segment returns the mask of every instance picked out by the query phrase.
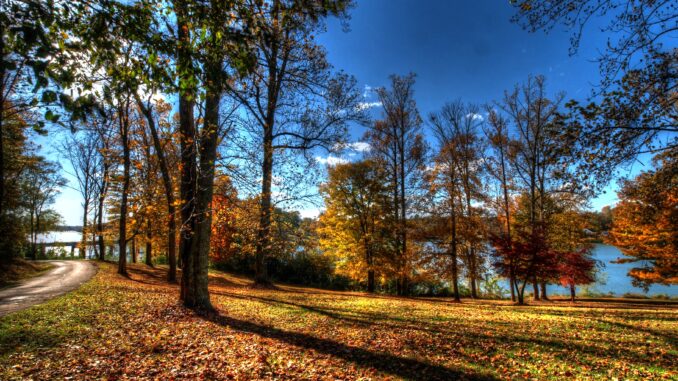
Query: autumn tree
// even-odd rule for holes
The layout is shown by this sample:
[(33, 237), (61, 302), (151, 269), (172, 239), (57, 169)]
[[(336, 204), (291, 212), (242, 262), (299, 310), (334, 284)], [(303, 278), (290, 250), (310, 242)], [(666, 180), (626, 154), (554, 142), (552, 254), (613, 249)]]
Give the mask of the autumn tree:
[(256, 266), (255, 283), (266, 285), (269, 281), (266, 272), (266, 259), (271, 253), (271, 231), (273, 179), (275, 154), (287, 155), (291, 152), (306, 154), (316, 149), (330, 149), (344, 139), (347, 121), (363, 119), (363, 110), (358, 106), (360, 98), (354, 79), (342, 73), (335, 74), (327, 61), (324, 49), (315, 42), (314, 35), (324, 28), (324, 20), (331, 16), (344, 17), (352, 4), (350, 0), (316, 1), (301, 2), (286, 0), (269, 0), (265, 1), (248, 1), (243, 5), (253, 12), (253, 24), (257, 29), (254, 37), (255, 55), (255, 68), (245, 81), (233, 83), (229, 92), (241, 102), (247, 114), (246, 128), (249, 142), (255, 145), (262, 178), (259, 191), (260, 209), (258, 240), (256, 251)]
[(464, 249), (464, 258), (472, 297), (477, 297), (477, 282), (480, 266), (478, 252), (482, 243), (484, 235), (480, 228), (479, 219), (479, 209), (473, 205), (485, 199), (481, 182), (484, 168), (480, 163), (480, 155), (483, 151), (482, 142), (478, 133), (483, 118), (479, 113), (479, 108), (474, 105), (466, 105), (459, 100), (445, 105), (440, 113), (430, 115), (431, 124), (440, 148), (439, 158), (440, 166), (444, 172), (443, 179), (443, 188), (447, 188), (447, 198), (456, 198), (457, 212), (452, 212), (454, 204), (450, 206), (453, 230), (453, 247), (459, 246), (459, 237)]
[(321, 231), (321, 247), (330, 252), (342, 262), (345, 269), (355, 269), (358, 271), (347, 271), (355, 278), (366, 280), (367, 292), (375, 292), (375, 272), (380, 270), (379, 259), (387, 245), (386, 239), (384, 217), (388, 212), (387, 195), (382, 173), (373, 160), (364, 160), (359, 162), (340, 164), (328, 168), (328, 180), (319, 188), (324, 198), (326, 211), (320, 216)]
[(624, 181), (618, 194), (620, 201), (613, 210), (613, 222), (609, 242), (620, 248), (623, 254), (629, 257), (621, 262), (640, 262), (641, 266), (633, 268), (628, 274), (633, 278), (633, 284), (647, 289), (651, 284), (678, 284), (678, 223), (678, 156), (675, 150), (658, 155), (655, 159), (655, 169), (643, 172), (633, 179)]
[[(488, 198), (489, 207), (494, 209), (500, 227), (497, 235), (493, 240), (504, 240), (509, 243), (512, 239), (512, 213), (515, 207), (512, 195), (514, 187), (513, 182), (514, 173), (509, 158), (510, 143), (509, 124), (507, 119), (491, 106), (486, 107), (487, 119), (483, 126), (483, 130), (489, 151), (485, 159), (485, 164), (490, 187), (495, 189)], [(516, 301), (515, 291), (516, 287), (515, 266), (512, 255), (504, 258), (509, 262), (505, 264), (508, 269), (508, 276), (512, 301)]]
[[(167, 254), (169, 267), (167, 278), (169, 282), (176, 282), (176, 238), (177, 232), (176, 217), (176, 200), (173, 177), (171, 169), (171, 159), (176, 157), (171, 131), (166, 130), (172, 125), (167, 119), (168, 109), (169, 105), (161, 102), (154, 103), (152, 99), (152, 93), (146, 101), (136, 93), (135, 98), (137, 106), (144, 117), (152, 140), (153, 152), (157, 160), (161, 175), (167, 209)], [(160, 128), (164, 126), (165, 128), (165, 135)]]
[(407, 235), (409, 211), (420, 191), (421, 172), (425, 163), (426, 146), (421, 129), (422, 120), (419, 114), (414, 96), (415, 77), (413, 73), (406, 76), (390, 76), (391, 88), (378, 88), (377, 93), (383, 108), (383, 119), (372, 124), (367, 132), (366, 137), (372, 148), (369, 155), (385, 172), (385, 180), (389, 187), (392, 219), (396, 236), (393, 249), (398, 275), (396, 290), (399, 295), (407, 294), (409, 272)]
[(560, 252), (558, 256), (559, 260), (558, 270), (559, 274), (559, 280), (561, 285), (569, 288), (571, 301), (574, 302), (576, 298), (576, 285), (595, 283), (595, 277), (596, 261), (589, 256), (591, 252), (590, 248), (583, 248), (577, 251)]
[[(553, 99), (548, 98), (546, 92), (545, 78), (541, 76), (527, 78), (527, 82), (506, 93), (503, 102), (498, 104), (506, 114), (515, 131), (515, 136), (511, 144), (510, 156), (521, 191), (524, 195), (526, 217), (525, 226), (531, 241), (546, 243), (545, 232), (547, 215), (546, 203), (548, 195), (557, 185), (562, 176), (558, 170), (563, 166), (556, 166), (559, 162), (563, 146), (558, 135), (559, 107), (564, 96), (560, 94)], [(534, 299), (539, 299), (538, 283), (542, 280), (533, 275), (531, 280), (534, 286)], [(539, 264), (539, 250), (533, 249), (533, 265)], [(518, 292), (523, 293), (525, 283)]]

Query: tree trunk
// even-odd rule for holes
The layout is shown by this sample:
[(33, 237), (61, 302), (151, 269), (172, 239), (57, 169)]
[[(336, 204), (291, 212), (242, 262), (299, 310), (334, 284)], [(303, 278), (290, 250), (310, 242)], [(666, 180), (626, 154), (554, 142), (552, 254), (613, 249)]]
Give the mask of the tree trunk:
[(540, 295), (538, 285), (538, 281), (537, 283), (536, 278), (533, 282), (534, 294), (534, 299), (535, 301), (539, 301), (540, 299)]
[(206, 65), (207, 89), (205, 103), (204, 125), (200, 136), (199, 175), (195, 206), (196, 230), (195, 240), (193, 240), (192, 255), (184, 264), (185, 268), (182, 272), (182, 280), (186, 275), (192, 278), (188, 283), (194, 286), (185, 293), (183, 301), (186, 306), (201, 310), (212, 310), (208, 289), (208, 273), (212, 215), (211, 207), (213, 195), (215, 168), (215, 163), (217, 156), (219, 112), (219, 105), (221, 97), (219, 78), (221, 66), (221, 61)]
[(103, 220), (104, 208), (104, 204), (108, 186), (108, 164), (104, 164), (103, 176), (103, 180), (101, 191), (99, 195), (97, 222), (97, 227), (99, 250), (99, 260), (104, 262), (105, 258), (105, 248)]
[(366, 256), (366, 262), (368, 270), (367, 283), (367, 291), (372, 294), (375, 290), (375, 273), (373, 267), (373, 259), (370, 247), (370, 245), (365, 238), (363, 238)]
[(515, 281), (514, 270), (512, 264), (510, 264), (510, 274), (509, 279), (510, 283), (511, 301), (514, 302), (516, 301), (515, 288)]
[(128, 194), (130, 182), (130, 168), (131, 164), (128, 131), (129, 133), (129, 123), (128, 116), (125, 110), (120, 109), (118, 113), (123, 151), (123, 181), (121, 193), (120, 210), (119, 235), (119, 242), (118, 240), (119, 251), (118, 274), (128, 276), (126, 265), (127, 257), (126, 253), (127, 241), (127, 237), (126, 233), (127, 227), (128, 201)]
[(160, 167), (168, 210), (167, 223), (168, 228), (167, 235), (167, 244), (168, 248), (167, 255), (169, 268), (167, 278), (168, 282), (176, 282), (176, 212), (174, 192), (170, 170), (156, 126), (151, 109), (145, 105), (138, 95), (136, 95), (136, 100), (142, 112), (147, 120), (152, 137), (154, 148)]
[(475, 255), (475, 251), (470, 247), (469, 252), (470, 272), (469, 280), (471, 291), (471, 296), (474, 300), (478, 298), (478, 294), (476, 282), (476, 272)]
[(147, 220), (147, 233), (146, 238), (145, 255), (145, 264), (151, 267), (153, 267), (152, 255), (152, 241), (151, 224), (150, 220), (151, 219)]
[(451, 259), (452, 271), (453, 293), (455, 302), (460, 302), (460, 294), (458, 284), (458, 277), (457, 248), (457, 240), (456, 213), (454, 210), (454, 205), (452, 205), (451, 223), (452, 227)]
[(273, 144), (272, 117), (265, 130), (264, 139), (264, 154), (262, 168), (263, 179), (262, 180), (262, 188), (260, 208), (260, 217), (256, 248), (255, 269), (255, 284), (265, 285), (269, 284), (268, 276), (266, 266), (266, 258), (269, 250), (270, 242), (271, 208), (271, 192), (272, 178), (273, 156)]
[(131, 257), (132, 263), (137, 263), (138, 254), (136, 242), (136, 238), (135, 236), (132, 240)]
[(404, 136), (401, 136), (402, 141), (400, 147), (400, 168), (399, 166), (400, 174), (400, 211), (401, 215), (400, 219), (401, 249), (401, 268), (403, 284), (402, 291), (402, 295), (406, 295), (409, 294), (407, 257), (407, 217), (405, 189), (406, 176), (405, 169)]
[(196, 81), (193, 64), (192, 49), (189, 32), (190, 28), (188, 9), (188, 4), (183, 0), (175, 0), (174, 5), (177, 21), (177, 70), (179, 77), (179, 124), (181, 156), (180, 177), (181, 222), (179, 252), (181, 258), (182, 270), (180, 298), (184, 304), (190, 307), (197, 306), (195, 276), (193, 267), (195, 223), (195, 195), (197, 183), (197, 139), (195, 126), (194, 113), (196, 90), (194, 85)]
[(524, 305), (525, 303), (524, 297), (525, 293), (525, 289), (528, 282), (526, 280), (521, 284), (523, 285), (519, 285), (519, 281), (516, 280), (516, 287), (518, 299), (518, 305)]
[[(82, 237), (81, 244), (80, 257), (84, 259), (86, 257), (87, 241), (87, 227), (88, 217), (87, 219), (89, 208), (89, 201), (88, 197), (85, 197), (83, 209), (83, 220)], [(87, 194), (87, 192), (84, 193)]]
[(571, 301), (574, 302), (575, 302), (576, 297), (575, 292), (575, 286), (576, 285), (572, 284), (570, 286), (570, 291)]
[(541, 282), (540, 284), (541, 292), (541, 299), (546, 301), (550, 300), (549, 299), (546, 292), (546, 284), (545, 282)]

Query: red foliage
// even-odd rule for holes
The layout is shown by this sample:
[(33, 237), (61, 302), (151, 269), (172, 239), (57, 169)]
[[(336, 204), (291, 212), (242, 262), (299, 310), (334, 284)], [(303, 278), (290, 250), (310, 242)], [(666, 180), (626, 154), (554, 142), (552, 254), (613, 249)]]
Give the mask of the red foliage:
[(590, 250), (590, 246), (577, 251), (565, 252), (558, 252), (558, 266), (559, 280), (562, 285), (568, 287), (583, 284), (588, 284), (595, 281), (595, 273), (596, 261), (589, 256)]

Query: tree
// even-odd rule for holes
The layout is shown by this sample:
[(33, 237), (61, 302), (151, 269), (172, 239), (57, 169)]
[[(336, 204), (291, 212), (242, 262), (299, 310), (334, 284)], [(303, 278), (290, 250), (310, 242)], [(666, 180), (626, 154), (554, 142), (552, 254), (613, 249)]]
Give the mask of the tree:
[(80, 257), (85, 258), (87, 247), (87, 240), (89, 215), (91, 211), (90, 206), (95, 200), (96, 194), (96, 187), (95, 183), (97, 174), (101, 168), (101, 157), (98, 152), (98, 138), (94, 131), (86, 130), (79, 134), (73, 133), (66, 137), (61, 143), (59, 150), (61, 154), (70, 164), (73, 171), (71, 174), (75, 179), (77, 184), (74, 188), (79, 192), (83, 199), (83, 227), (80, 251)]
[(627, 163), (643, 152), (658, 152), (678, 147), (675, 100), (675, 94), (678, 76), (676, 62), (678, 58), (678, 51), (673, 40), (678, 18), (674, 2), (667, 0), (581, 0), (566, 2), (543, 2), (528, 0), (512, 1), (518, 10), (513, 20), (531, 31), (549, 30), (560, 24), (573, 30), (571, 55), (577, 51), (586, 26), (596, 18), (605, 18), (607, 23), (603, 31), (610, 34), (606, 49), (599, 58), (601, 77), (600, 90), (592, 95), (597, 99), (583, 106), (577, 101), (570, 101), (571, 118), (567, 126), (582, 144), (581, 153), (585, 160), (581, 169), (586, 174), (596, 171), (599, 184), (606, 184), (613, 174), (617, 165)]
[[(0, 214), (0, 233), (3, 238), (0, 242), (0, 260), (4, 263), (10, 262), (21, 253), (26, 236), (21, 218), (22, 214), (22, 193), (20, 179), (31, 160), (34, 148), (27, 140), (27, 136), (30, 132), (26, 118), (28, 115), (17, 113), (11, 114), (7, 113), (0, 131), (3, 159), (1, 163), (4, 181), (5, 183), (2, 187), (2, 204)], [(5, 101), (2, 108), (3, 114), (13, 106), (6, 105), (10, 101)]]
[(596, 261), (590, 258), (591, 250), (589, 246), (576, 251), (572, 251), (560, 252), (557, 254), (559, 261), (558, 271), (560, 275), (560, 283), (565, 287), (569, 287), (570, 291), (571, 301), (574, 302), (576, 297), (576, 285), (593, 283), (595, 280)]
[(325, 19), (331, 16), (344, 17), (352, 4), (351, 0), (311, 1), (270, 0), (266, 1), (249, 1), (244, 5), (252, 10), (257, 31), (254, 37), (255, 53), (255, 68), (245, 81), (231, 86), (229, 93), (240, 101), (247, 112), (248, 140), (256, 145), (257, 156), (261, 161), (260, 216), (255, 270), (255, 283), (262, 285), (268, 284), (265, 261), (271, 253), (272, 194), (275, 153), (283, 154), (292, 151), (306, 154), (316, 149), (330, 149), (345, 138), (347, 121), (363, 119), (363, 111), (359, 106), (360, 95), (356, 88), (354, 79), (342, 73), (334, 74), (326, 58), (326, 53), (315, 41), (313, 35), (323, 29)]
[(472, 297), (478, 297), (476, 285), (480, 266), (478, 252), (481, 248), (483, 234), (480, 228), (478, 208), (474, 207), (473, 203), (481, 202), (485, 198), (481, 183), (484, 168), (480, 163), (480, 153), (484, 150), (478, 135), (478, 128), (483, 119), (479, 112), (479, 108), (474, 105), (465, 105), (460, 100), (445, 105), (440, 113), (431, 115), (431, 123), (440, 146), (440, 167), (445, 169), (444, 182), (450, 183), (443, 186), (448, 189), (447, 198), (457, 197), (457, 201), (452, 200), (450, 206), (457, 202), (458, 215), (454, 212), (452, 224), (454, 231), (454, 247), (458, 246), (457, 238), (461, 238), (465, 249), (464, 256)]
[[(511, 194), (514, 187), (513, 182), (514, 173), (509, 159), (510, 141), (508, 121), (492, 107), (487, 106), (487, 121), (482, 128), (491, 153), (485, 158), (485, 162), (490, 181), (498, 184), (497, 197), (489, 197), (489, 203), (495, 211), (500, 227), (500, 232), (495, 239), (503, 239), (511, 243), (512, 210), (515, 208)], [(515, 291), (516, 285), (514, 260), (510, 255), (506, 264), (508, 268), (508, 275), (512, 302), (516, 301)]]
[[(499, 105), (506, 114), (515, 128), (516, 136), (511, 145), (510, 158), (525, 196), (526, 227), (528, 231), (526, 237), (546, 244), (545, 237), (539, 237), (545, 233), (545, 222), (547, 218), (546, 201), (549, 193), (556, 187), (557, 183), (563, 176), (556, 166), (561, 158), (562, 141), (558, 140), (559, 107), (563, 97), (562, 93), (552, 100), (547, 98), (544, 76), (530, 77), (524, 85), (515, 87), (513, 91), (505, 93), (504, 101)], [(539, 300), (538, 279), (532, 273), (535, 299)], [(534, 254), (533, 265), (539, 264), (539, 250), (530, 250)], [(525, 284), (518, 293), (523, 293)]]
[[(353, 163), (339, 164), (333, 167), (328, 167), (328, 180), (319, 188), (324, 198), (326, 210), (320, 217), (321, 229), (321, 245), (327, 252), (332, 252), (344, 262), (353, 262), (348, 265), (366, 275), (367, 292), (375, 292), (375, 275), (378, 268), (379, 255), (384, 251), (384, 218), (387, 206), (386, 190), (383, 183), (383, 175), (374, 161), (365, 160)], [(365, 279), (361, 275), (358, 279)]]
[(37, 238), (40, 233), (44, 233), (49, 226), (45, 222), (49, 219), (45, 217), (55, 213), (48, 207), (56, 201), (54, 200), (60, 188), (66, 184), (60, 173), (60, 167), (55, 163), (50, 162), (40, 156), (33, 156), (28, 158), (25, 170), (20, 177), (20, 187), (22, 195), (24, 207), (28, 216), (29, 237), (31, 242), (30, 255), (32, 259), (37, 259)]
[(164, 112), (167, 105), (163, 106), (159, 105), (159, 109), (154, 113), (154, 109), (153, 104), (150, 99), (146, 101), (142, 100), (140, 96), (136, 94), (135, 98), (137, 105), (144, 116), (151, 134), (154, 151), (157, 158), (162, 178), (167, 208), (167, 239), (168, 261), (169, 266), (167, 278), (169, 282), (176, 282), (176, 201), (173, 178), (170, 168), (170, 163), (166, 146), (175, 147), (171, 143), (171, 139), (162, 140), (157, 125), (157, 118)]
[(394, 254), (398, 276), (396, 289), (399, 295), (407, 294), (409, 266), (408, 260), (407, 231), (408, 209), (414, 203), (416, 195), (421, 188), (418, 184), (422, 177), (421, 172), (424, 166), (426, 147), (421, 130), (421, 119), (414, 98), (414, 92), (415, 74), (410, 74), (403, 77), (395, 75), (390, 76), (391, 89), (381, 88), (377, 90), (378, 96), (384, 110), (384, 119), (374, 123), (366, 133), (366, 137), (372, 148), (370, 155), (385, 171), (387, 182), (391, 192), (392, 216), (396, 237), (394, 248)]
[(628, 273), (633, 279), (633, 284), (647, 289), (652, 284), (678, 284), (678, 239), (678, 185), (678, 155), (675, 150), (656, 156), (654, 170), (643, 172), (634, 179), (624, 181), (618, 195), (620, 201), (613, 210), (613, 223), (609, 238), (610, 242), (621, 249), (623, 254), (629, 257), (620, 262), (640, 262), (643, 266), (634, 268)]

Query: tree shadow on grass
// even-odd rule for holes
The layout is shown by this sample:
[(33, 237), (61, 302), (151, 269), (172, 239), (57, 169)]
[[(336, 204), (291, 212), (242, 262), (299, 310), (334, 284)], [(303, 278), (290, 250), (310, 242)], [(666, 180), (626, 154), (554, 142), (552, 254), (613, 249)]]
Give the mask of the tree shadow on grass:
[[(365, 312), (353, 311), (358, 317), (345, 315), (341, 309), (314, 306), (271, 298), (248, 295), (238, 295), (225, 292), (212, 292), (218, 295), (232, 298), (257, 301), (269, 305), (278, 305), (291, 307), (331, 318), (343, 323), (365, 328), (370, 326), (392, 330), (415, 330), (424, 333), (445, 335), (452, 339), (455, 333), (453, 329), (443, 329), (438, 326), (425, 326), (419, 321), (407, 319), (400, 319), (393, 317), (386, 318)], [(488, 348), (499, 342), (512, 343), (518, 346), (524, 346), (537, 345), (559, 353), (567, 353), (573, 351), (599, 358), (610, 357), (605, 346), (586, 344), (550, 337), (540, 337), (530, 336), (526, 337), (517, 332), (504, 332), (497, 337), (498, 330), (492, 336), (479, 332), (472, 332), (466, 331), (464, 335), (466, 342), (475, 344), (484, 343), (481, 347)], [(592, 319), (597, 321), (615, 325), (620, 328), (635, 330), (640, 330), (664, 339), (671, 345), (675, 345), (675, 338), (662, 332), (611, 321)], [(631, 358), (634, 363), (650, 366), (667, 366), (665, 359), (659, 359), (640, 353), (632, 353)], [(392, 322), (397, 320), (400, 324)], [(563, 361), (569, 361), (565, 357)]]
[(410, 358), (405, 358), (383, 353), (369, 351), (365, 349), (336, 342), (302, 333), (287, 331), (273, 327), (257, 324), (216, 313), (204, 316), (207, 320), (222, 326), (276, 340), (299, 347), (313, 350), (320, 353), (340, 358), (354, 363), (360, 366), (370, 367), (385, 373), (412, 380), (497, 380), (494, 376), (475, 373), (470, 370), (451, 369), (443, 366), (431, 364)]

